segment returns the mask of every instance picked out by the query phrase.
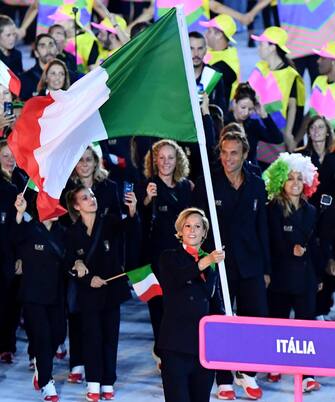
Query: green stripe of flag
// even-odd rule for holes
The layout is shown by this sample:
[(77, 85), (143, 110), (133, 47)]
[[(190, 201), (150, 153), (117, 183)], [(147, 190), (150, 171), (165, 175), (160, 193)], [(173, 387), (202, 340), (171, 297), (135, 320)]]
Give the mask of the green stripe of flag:
[(39, 192), (39, 190), (37, 186), (35, 184), (30, 178), (27, 184), (27, 187), (32, 190), (36, 192)]
[(187, 79), (179, 29), (177, 20), (176, 9), (173, 8), (163, 17), (121, 48), (100, 66), (106, 70), (108, 77), (106, 84), (110, 92), (110, 97), (99, 110), (103, 125), (109, 138), (138, 135), (159, 137), (186, 142), (197, 142), (197, 136)]
[(126, 273), (129, 279), (132, 283), (133, 284), (135, 284), (141, 281), (147, 277), (152, 273), (151, 264), (146, 264), (148, 265), (143, 266), (131, 271), (129, 271)]

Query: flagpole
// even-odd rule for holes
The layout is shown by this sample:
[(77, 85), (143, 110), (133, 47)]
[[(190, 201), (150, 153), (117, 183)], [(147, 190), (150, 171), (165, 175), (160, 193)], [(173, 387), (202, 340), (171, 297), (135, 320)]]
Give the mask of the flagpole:
[(28, 185), (30, 180), (28, 177), (28, 181), (27, 181), (22, 193), (22, 195), (23, 197), (28, 187)]
[(104, 281), (108, 282), (116, 279), (127, 275), (127, 273), (123, 273), (119, 274), (115, 276), (109, 278)]
[[(192, 61), (187, 26), (183, 8), (184, 6), (180, 5), (176, 7), (176, 13), (184, 61), (186, 74), (191, 102), (195, 123), (200, 151), (202, 164), (204, 175), (209, 208), (215, 245), (216, 250), (221, 250), (222, 246), (215, 203), (212, 183), (206, 146), (206, 141), (202, 118), (199, 102), (197, 95), (196, 83)], [(219, 271), (224, 301), (226, 315), (231, 316), (232, 312), (229, 290), (225, 266), (224, 261), (219, 264)]]

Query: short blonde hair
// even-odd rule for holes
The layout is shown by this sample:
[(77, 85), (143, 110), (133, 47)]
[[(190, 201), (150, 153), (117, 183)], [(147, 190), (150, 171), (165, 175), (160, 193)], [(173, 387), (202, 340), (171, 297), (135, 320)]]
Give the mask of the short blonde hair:
[(152, 148), (153, 162), (153, 173), (151, 170), (151, 154), (150, 150), (146, 153), (144, 164), (144, 174), (146, 178), (150, 178), (154, 175), (158, 175), (157, 160), (158, 154), (161, 148), (165, 146), (170, 146), (175, 150), (176, 154), (176, 167), (173, 176), (174, 181), (178, 182), (185, 178), (189, 175), (190, 168), (189, 167), (189, 161), (184, 151), (175, 141), (165, 139), (157, 142), (153, 144)]
[(201, 218), (202, 223), (205, 230), (205, 234), (202, 240), (205, 240), (207, 236), (209, 228), (209, 222), (203, 210), (195, 207), (190, 207), (180, 212), (175, 223), (175, 229), (177, 233), (174, 235), (181, 241), (182, 241), (182, 237), (181, 232), (186, 220), (190, 215), (195, 214), (199, 215)]

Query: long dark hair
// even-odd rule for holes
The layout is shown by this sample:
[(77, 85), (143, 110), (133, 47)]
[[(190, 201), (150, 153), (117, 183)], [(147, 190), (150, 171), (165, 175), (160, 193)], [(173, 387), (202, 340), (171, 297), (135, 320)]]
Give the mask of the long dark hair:
[(80, 213), (73, 207), (76, 203), (76, 197), (79, 192), (87, 189), (84, 185), (80, 184), (78, 186), (71, 190), (66, 193), (66, 203), (67, 207), (70, 217), (73, 222), (76, 222), (80, 216)]
[(330, 123), (324, 116), (316, 115), (311, 118), (307, 126), (306, 132), (307, 132), (308, 139), (305, 150), (306, 149), (308, 149), (313, 150), (313, 146), (311, 138), (309, 134), (311, 126), (318, 120), (322, 120), (324, 123), (326, 127), (327, 135), (326, 133), (325, 148), (326, 153), (328, 153), (332, 152), (334, 145), (334, 133), (332, 127)]
[(283, 50), (276, 44), (274, 44), (276, 48), (277, 53), (280, 58), (284, 64), (285, 67), (287, 67), (289, 66), (297, 70), (297, 69), (293, 61), (287, 57), (287, 53)]

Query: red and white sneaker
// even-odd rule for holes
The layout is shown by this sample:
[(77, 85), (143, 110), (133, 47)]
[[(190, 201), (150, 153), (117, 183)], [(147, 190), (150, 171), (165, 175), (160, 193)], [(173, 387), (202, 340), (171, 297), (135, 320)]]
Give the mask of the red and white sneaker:
[(114, 392), (102, 392), (101, 395), (101, 399), (104, 400), (113, 400), (114, 398)]
[(34, 357), (33, 361), (34, 367), (34, 374), (32, 378), (32, 382), (33, 386), (36, 391), (39, 391), (40, 389), (38, 382), (38, 372), (36, 364), (36, 360)]
[(101, 386), (101, 399), (104, 400), (113, 400), (115, 395), (114, 391), (113, 386), (109, 385), (110, 386)]
[(268, 373), (267, 376), (267, 380), (272, 383), (276, 383), (280, 381), (281, 379), (281, 374), (279, 373)]
[(100, 400), (100, 393), (95, 393), (87, 392), (86, 396), (86, 400), (90, 402), (96, 402)]
[(317, 381), (312, 377), (308, 377), (302, 380), (302, 391), (305, 392), (309, 392), (319, 390), (321, 387), (320, 383)]
[(248, 375), (244, 373), (241, 373), (237, 371), (235, 375), (235, 381), (236, 385), (242, 386), (246, 395), (251, 399), (256, 400), (261, 398), (262, 396), (262, 390), (258, 385), (256, 381), (256, 378)]
[(96, 382), (88, 382), (87, 385), (87, 389), (86, 400), (91, 402), (95, 402), (99, 401), (100, 397), (100, 383)]
[(64, 344), (62, 344), (58, 346), (55, 356), (56, 358), (61, 360), (64, 359), (67, 353), (67, 350)]
[(54, 380), (50, 380), (46, 386), (41, 388), (41, 390), (43, 401), (50, 402), (57, 402), (59, 401), (59, 397), (58, 396), (55, 388), (55, 384)]
[(69, 373), (67, 380), (69, 383), (76, 384), (81, 384), (83, 382), (84, 378), (83, 374), (79, 373), (71, 373), (73, 372)]
[(218, 386), (217, 395), (218, 399), (225, 400), (234, 400), (236, 399), (236, 395), (232, 385), (228, 384), (222, 384)]

